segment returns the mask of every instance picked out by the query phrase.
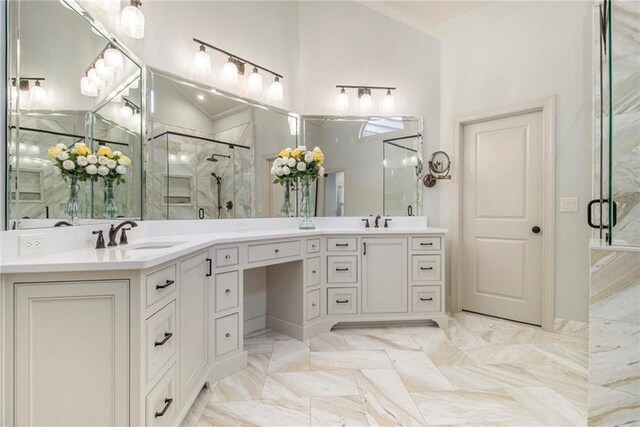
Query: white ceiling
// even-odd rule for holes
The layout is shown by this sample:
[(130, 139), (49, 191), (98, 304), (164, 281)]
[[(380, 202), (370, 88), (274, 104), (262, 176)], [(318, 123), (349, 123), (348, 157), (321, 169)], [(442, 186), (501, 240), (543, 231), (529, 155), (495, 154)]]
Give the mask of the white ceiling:
[(479, 8), (484, 7), (495, 2), (483, 0), (466, 0), (462, 1), (454, 0), (422, 0), (410, 1), (394, 0), (378, 1), (360, 0), (360, 3), (403, 23), (417, 29), (438, 37), (439, 30), (439, 26)]

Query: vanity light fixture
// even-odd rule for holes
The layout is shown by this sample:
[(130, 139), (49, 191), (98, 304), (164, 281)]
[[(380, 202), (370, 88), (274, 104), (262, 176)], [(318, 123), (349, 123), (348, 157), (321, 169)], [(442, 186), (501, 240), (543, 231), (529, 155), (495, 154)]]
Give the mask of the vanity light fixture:
[[(280, 79), (284, 78), (282, 75), (255, 63), (198, 39), (193, 37), (193, 41), (199, 45), (199, 49), (194, 56), (194, 64), (196, 71), (206, 74), (210, 73), (211, 69), (210, 65), (211, 60), (205, 48), (209, 48), (228, 56), (228, 61), (223, 67), (221, 77), (221, 82), (228, 87), (238, 83), (239, 75), (244, 75), (246, 64), (251, 65), (253, 69), (247, 80), (248, 92), (253, 95), (259, 95), (263, 90), (263, 78), (259, 71), (267, 72), (275, 77), (274, 82), (270, 85), (269, 98), (272, 101), (281, 101), (284, 96), (284, 89)], [(209, 58), (208, 63), (204, 58), (204, 54)]]
[(212, 63), (210, 55), (206, 51), (205, 46), (201, 44), (199, 49), (196, 53), (194, 57), (194, 65), (197, 72), (204, 75), (211, 73), (211, 69)]
[(125, 98), (123, 98), (124, 104), (120, 109), (120, 115), (123, 120), (128, 120), (133, 118), (134, 114), (135, 111), (139, 111), (139, 107), (129, 100)]
[(143, 3), (139, 0), (130, 0), (130, 4), (123, 9), (121, 13), (121, 27), (124, 34), (133, 39), (140, 39), (144, 38), (145, 24), (145, 19), (144, 15), (140, 9)]
[(34, 85), (29, 91), (31, 105), (41, 104), (45, 102), (46, 98), (46, 93), (45, 89), (41, 86), (41, 80), (36, 80)]
[(81, 78), (80, 85), (82, 95), (93, 97), (97, 96), (98, 90), (103, 90), (110, 81), (114, 78), (116, 73), (120, 73), (124, 68), (124, 59), (122, 53), (115, 49), (113, 45), (110, 43), (105, 46), (89, 65), (85, 72), (85, 76)]
[(258, 94), (262, 93), (263, 87), (262, 77), (258, 72), (258, 68), (254, 67), (252, 72), (249, 76), (248, 80), (249, 92), (254, 95), (258, 95)]
[(349, 104), (349, 97), (345, 89), (357, 89), (358, 99), (358, 107), (361, 114), (366, 115), (370, 113), (373, 108), (373, 99), (371, 95), (372, 90), (386, 90), (386, 95), (383, 100), (382, 105), (382, 110), (385, 115), (391, 114), (395, 108), (395, 100), (392, 94), (396, 89), (395, 87), (381, 86), (347, 85), (338, 85), (335, 87), (341, 90), (336, 99), (336, 108), (340, 114), (344, 114), (348, 110)]
[[(29, 99), (33, 107), (37, 104), (46, 101), (46, 92), (41, 83), (46, 79), (42, 77), (22, 77), (17, 81), (16, 77), (11, 79), (12, 83), (10, 94), (12, 104), (17, 101), (19, 91), (29, 93)], [(34, 85), (30, 85), (31, 80), (35, 82)]]

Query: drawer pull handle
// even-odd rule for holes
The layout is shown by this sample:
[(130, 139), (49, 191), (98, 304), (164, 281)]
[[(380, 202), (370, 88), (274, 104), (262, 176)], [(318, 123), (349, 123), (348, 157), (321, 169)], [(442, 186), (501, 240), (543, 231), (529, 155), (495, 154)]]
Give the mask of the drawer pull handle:
[(170, 332), (166, 332), (162, 341), (156, 341), (154, 345), (155, 346), (161, 346), (165, 344), (173, 335), (174, 334)]
[(335, 270), (339, 272), (342, 272), (347, 271), (350, 269), (348, 268), (336, 268)]
[(173, 401), (173, 398), (168, 398), (164, 400), (165, 404), (165, 405), (161, 412), (156, 412), (155, 414), (155, 418), (161, 417), (164, 416), (167, 411), (171, 405)]
[(347, 299), (345, 300), (336, 300), (336, 303), (339, 304), (344, 304), (349, 303), (349, 300)]
[(230, 289), (226, 289), (225, 292), (226, 294), (230, 294), (231, 292), (231, 290)]
[(225, 255), (225, 260), (229, 260), (231, 258), (229, 254)]
[(349, 245), (349, 243), (336, 243), (335, 246), (338, 247), (348, 247)]
[(212, 275), (212, 259), (208, 258), (206, 258), (208, 272), (204, 275), (207, 277), (213, 276)]
[(227, 332), (225, 335), (226, 338), (230, 338), (231, 336), (231, 334)]
[(420, 270), (433, 270), (433, 267), (420, 267)]
[(433, 246), (433, 242), (421, 242), (420, 245), (423, 246)]
[(432, 297), (426, 298), (422, 298), (421, 296), (420, 301), (433, 301), (433, 298)]
[(166, 282), (164, 284), (160, 284), (155, 286), (156, 290), (159, 290), (164, 289), (174, 284), (176, 282), (173, 280), (166, 280)]

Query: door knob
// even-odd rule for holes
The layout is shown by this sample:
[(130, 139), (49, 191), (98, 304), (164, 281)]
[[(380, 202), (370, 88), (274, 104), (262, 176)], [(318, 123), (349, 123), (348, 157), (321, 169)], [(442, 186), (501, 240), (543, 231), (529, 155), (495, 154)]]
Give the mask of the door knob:
[(532, 232), (536, 234), (540, 233), (541, 229), (539, 226), (535, 226), (532, 228)]

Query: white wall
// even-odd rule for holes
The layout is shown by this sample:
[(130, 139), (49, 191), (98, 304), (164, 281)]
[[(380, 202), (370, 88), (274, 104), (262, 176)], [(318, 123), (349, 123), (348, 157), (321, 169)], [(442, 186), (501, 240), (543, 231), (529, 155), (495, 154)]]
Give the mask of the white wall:
[[(397, 115), (423, 116), (425, 140), (423, 157), (427, 159), (440, 145), (440, 44), (438, 40), (424, 33), (411, 28), (356, 2), (300, 2), (300, 111), (304, 114), (336, 114), (335, 99), (339, 92), (334, 86), (338, 84), (392, 85), (398, 88), (395, 94)], [(441, 186), (423, 190), (423, 214), (428, 216), (431, 225), (439, 225), (438, 196)], [(357, 114), (355, 92), (350, 91), (351, 114)]]
[[(588, 317), (588, 247), (589, 231), (586, 225), (585, 205), (590, 197), (591, 95), (591, 2), (501, 2), (476, 10), (449, 23), (444, 29), (441, 50), (441, 87), (442, 149), (452, 153), (453, 120), (458, 117), (556, 94), (556, 317), (585, 321)], [(450, 226), (451, 191), (445, 191), (440, 196), (440, 226)], [(559, 213), (559, 197), (579, 196), (579, 213)], [(460, 163), (453, 159), (452, 174)]]

